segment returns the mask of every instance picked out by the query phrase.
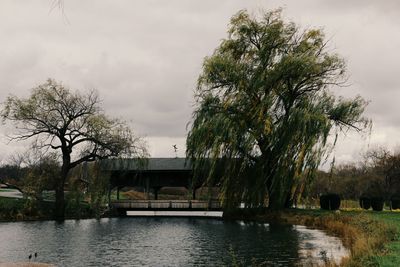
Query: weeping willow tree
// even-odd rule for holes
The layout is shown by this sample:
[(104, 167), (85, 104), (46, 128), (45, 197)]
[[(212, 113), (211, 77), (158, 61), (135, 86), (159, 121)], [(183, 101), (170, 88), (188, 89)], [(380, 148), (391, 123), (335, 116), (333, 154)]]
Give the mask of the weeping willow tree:
[(278, 209), (291, 205), (295, 193), (304, 182), (309, 180), (320, 163), (322, 157), (327, 153), (330, 137), (341, 131), (355, 130), (360, 131), (366, 128), (369, 120), (362, 116), (366, 103), (362, 98), (346, 99), (334, 96), (330, 89), (345, 83), (345, 61), (336, 54), (329, 52), (321, 30), (314, 29), (302, 30), (293, 23), (287, 23), (282, 18), (280, 10), (276, 10), (257, 17), (249, 15), (246, 11), (241, 11), (232, 17), (227, 36), (210, 57), (205, 57), (202, 73), (199, 78), (195, 96), (196, 106), (187, 139), (187, 156), (192, 159), (196, 175), (206, 173), (209, 182), (218, 177), (221, 187), (221, 200), (226, 207), (243, 202), (250, 208), (266, 204), (271, 208)]

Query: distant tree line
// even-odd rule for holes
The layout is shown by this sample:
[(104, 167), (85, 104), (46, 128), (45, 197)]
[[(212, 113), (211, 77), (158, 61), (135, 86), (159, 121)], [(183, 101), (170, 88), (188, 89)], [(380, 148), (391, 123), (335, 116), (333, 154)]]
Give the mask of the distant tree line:
[(321, 194), (336, 193), (340, 195), (342, 199), (352, 199), (356, 200), (363, 196), (372, 197), (381, 197), (387, 200), (400, 197), (400, 152), (392, 152), (383, 148), (367, 151), (362, 161), (358, 162), (343, 164), (334, 167), (329, 171), (318, 171), (314, 180), (304, 191), (303, 197), (318, 198)]

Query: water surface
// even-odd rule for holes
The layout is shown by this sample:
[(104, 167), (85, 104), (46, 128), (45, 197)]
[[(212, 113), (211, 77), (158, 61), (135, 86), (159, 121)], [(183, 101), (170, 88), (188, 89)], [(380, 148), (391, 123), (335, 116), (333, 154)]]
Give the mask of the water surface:
[(316, 261), (321, 263), (328, 258), (334, 258), (338, 260), (347, 254), (339, 239), (335, 237), (327, 236), (324, 232), (307, 228), (302, 226), (236, 222), (228, 222), (216, 219), (204, 218), (152, 218), (125, 218), (77, 220), (68, 220), (63, 223), (58, 223), (53, 221), (0, 223), (0, 262), (6, 262), (27, 261), (29, 254), (37, 252), (38, 257), (37, 261), (51, 263), (60, 266), (230, 266), (235, 262), (245, 266), (253, 264), (271, 266), (284, 266), (307, 265)]

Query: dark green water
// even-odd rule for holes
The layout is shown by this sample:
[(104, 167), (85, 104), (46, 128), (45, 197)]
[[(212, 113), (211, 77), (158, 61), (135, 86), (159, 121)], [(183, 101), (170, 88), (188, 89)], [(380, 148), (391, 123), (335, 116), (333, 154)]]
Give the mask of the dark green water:
[(243, 266), (254, 264), (266, 266), (282, 266), (307, 265), (316, 261), (322, 262), (324, 255), (339, 258), (347, 253), (339, 239), (325, 235), (322, 231), (308, 229), (302, 226), (272, 225), (255, 223), (227, 222), (220, 220), (207, 218), (203, 219), (185, 218), (153, 218), (122, 218), (95, 220), (70, 220), (60, 224), (52, 221), (38, 222), (26, 222), (0, 223), (0, 262), (8, 262), (27, 261), (30, 253), (38, 252), (38, 257), (36, 261), (52, 263), (58, 266), (232, 266), (235, 260)]

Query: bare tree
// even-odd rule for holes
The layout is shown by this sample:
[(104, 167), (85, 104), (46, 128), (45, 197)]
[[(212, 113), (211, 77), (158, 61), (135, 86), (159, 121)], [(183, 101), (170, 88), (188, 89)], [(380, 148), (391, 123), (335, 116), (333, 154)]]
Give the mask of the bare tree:
[(17, 130), (16, 134), (10, 138), (18, 141), (22, 140), (33, 139), (35, 148), (47, 151), (55, 150), (61, 152), (61, 168), (56, 179), (56, 208), (56, 218), (63, 219), (65, 210), (64, 195), (64, 184), (71, 169), (84, 162), (114, 157), (134, 156), (141, 157), (147, 155), (146, 150), (140, 139), (134, 135), (124, 121), (108, 118), (100, 107), (100, 101), (96, 92), (92, 90), (84, 94), (71, 91), (60, 83), (50, 79), (47, 82), (33, 89), (30, 96), (25, 99), (10, 95), (5, 102), (1, 114), (3, 122), (7, 120), (15, 123)]

